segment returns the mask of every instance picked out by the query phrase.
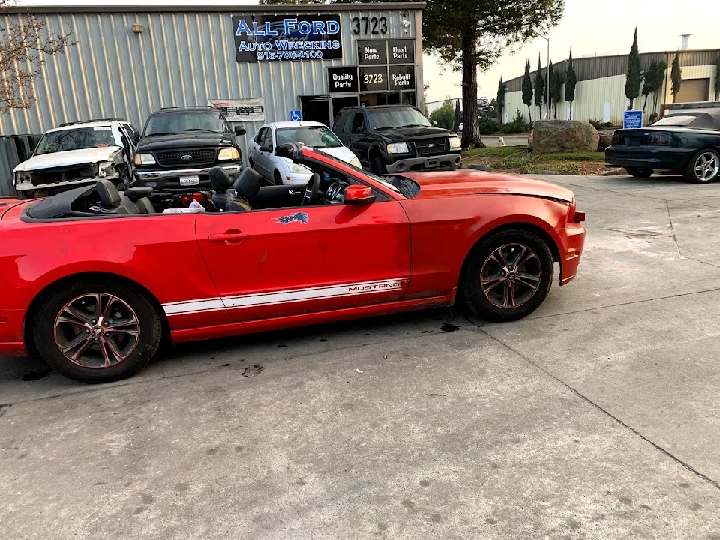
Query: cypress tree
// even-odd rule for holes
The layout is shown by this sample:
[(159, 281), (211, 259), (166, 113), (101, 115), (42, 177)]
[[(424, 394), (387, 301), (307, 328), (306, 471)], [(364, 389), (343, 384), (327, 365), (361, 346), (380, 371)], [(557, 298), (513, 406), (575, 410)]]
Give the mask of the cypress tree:
[(533, 86), (530, 74), (530, 64), (528, 59), (526, 63), (525, 73), (523, 77), (522, 86), (522, 99), (524, 104), (528, 107), (529, 113), (529, 122), (532, 123), (532, 118), (531, 109), (533, 97)]
[(639, 96), (642, 77), (639, 52), (637, 38), (637, 27), (634, 34), (634, 39), (628, 59), (628, 69), (626, 77), (625, 94), (630, 103), (629, 110), (633, 109), (634, 100)]
[[(535, 105), (539, 107), (540, 111), (540, 120), (542, 117), (542, 106), (544, 99), (545, 95), (545, 91), (546, 81), (542, 73), (540, 54), (538, 57), (538, 69), (535, 76)], [(549, 110), (548, 112), (548, 118), (549, 116)]]
[(575, 99), (575, 89), (577, 82), (577, 77), (573, 66), (572, 57), (572, 52), (570, 51), (566, 75), (565, 90), (565, 100), (570, 103), (570, 118), (572, 121), (572, 104)]
[(679, 92), (681, 87), (682, 77), (682, 71), (680, 66), (679, 53), (677, 52), (672, 64), (671, 74), (671, 78), (672, 84), (671, 90), (673, 97), (673, 102), (676, 102), (676, 97)]

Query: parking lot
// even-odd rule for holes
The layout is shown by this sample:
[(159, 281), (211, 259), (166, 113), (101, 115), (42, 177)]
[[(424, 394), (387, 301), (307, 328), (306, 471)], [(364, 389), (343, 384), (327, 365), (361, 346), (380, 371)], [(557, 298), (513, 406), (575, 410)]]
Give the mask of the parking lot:
[(505, 325), (487, 324), (444, 310), (184, 346), (125, 382), (102, 386), (78, 385), (29, 360), (0, 359), (0, 538), (425, 538), (720, 538), (720, 448), (718, 306), (720, 299), (720, 184), (697, 186), (675, 178), (578, 177), (557, 176), (546, 179), (571, 187), (587, 215), (588, 239), (578, 278), (564, 289), (554, 286), (546, 302), (529, 319)]

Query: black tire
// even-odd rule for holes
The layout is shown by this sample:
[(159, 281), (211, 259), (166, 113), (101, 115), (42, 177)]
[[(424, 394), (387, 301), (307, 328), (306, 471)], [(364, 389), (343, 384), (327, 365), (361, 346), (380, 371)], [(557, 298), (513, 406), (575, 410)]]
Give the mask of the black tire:
[(18, 191), (17, 194), (18, 199), (23, 200), (27, 200), (36, 198), (35, 193), (37, 192), (33, 191)]
[(631, 175), (636, 178), (640, 178), (645, 179), (650, 178), (653, 173), (653, 169), (642, 168), (630, 167), (625, 170)]
[(716, 150), (710, 149), (703, 149), (695, 154), (688, 163), (683, 176), (688, 180), (695, 183), (709, 183), (717, 180), (720, 173), (720, 155)]
[[(131, 287), (107, 280), (91, 279), (57, 288), (46, 297), (37, 312), (32, 315), (31, 334), (26, 338), (34, 343), (32, 349), (54, 369), (66, 377), (85, 383), (105, 383), (124, 379), (138, 372), (156, 355), (162, 339), (162, 321), (157, 310), (145, 295)], [(60, 347), (69, 346), (76, 342), (77, 346), (71, 347), (67, 354), (74, 357), (77, 352), (77, 361), (73, 361)], [(108, 314), (107, 320), (96, 318), (98, 311), (102, 315)], [(95, 310), (98, 296), (101, 300), (101, 310)]]
[(387, 175), (387, 170), (386, 165), (384, 161), (380, 155), (375, 155), (372, 159), (370, 164), (371, 172), (377, 175)]
[[(549, 247), (544, 240), (534, 234), (523, 230), (511, 229), (493, 234), (480, 242), (469, 254), (464, 267), (460, 285), (462, 298), (467, 308), (476, 315), (491, 322), (505, 322), (521, 319), (533, 312), (542, 304), (550, 290), (553, 278), (553, 259)], [(512, 264), (516, 252), (519, 264), (514, 270)], [(496, 254), (502, 251), (502, 256)]]

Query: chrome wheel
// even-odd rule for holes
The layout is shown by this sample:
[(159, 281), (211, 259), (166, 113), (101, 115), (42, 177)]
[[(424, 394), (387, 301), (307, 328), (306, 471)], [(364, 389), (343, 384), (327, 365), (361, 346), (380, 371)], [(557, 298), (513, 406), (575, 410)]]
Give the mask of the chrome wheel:
[(106, 293), (100, 294), (87, 294), (77, 297), (66, 303), (55, 318), (54, 327), (55, 344), (63, 356), (72, 363), (85, 368), (98, 369), (108, 368), (121, 363), (129, 358), (138, 346), (140, 335), (140, 323), (136, 314), (129, 304), (116, 296)]
[(716, 153), (710, 151), (706, 151), (697, 156), (694, 165), (694, 173), (696, 178), (700, 181), (706, 182), (714, 179), (720, 170), (720, 162)]
[(497, 308), (510, 309), (520, 307), (527, 303), (534, 297), (540, 286), (543, 275), (542, 264), (536, 253), (528, 246), (517, 243), (503, 245), (496, 249), (485, 259), (480, 272), (481, 289), (488, 302)]

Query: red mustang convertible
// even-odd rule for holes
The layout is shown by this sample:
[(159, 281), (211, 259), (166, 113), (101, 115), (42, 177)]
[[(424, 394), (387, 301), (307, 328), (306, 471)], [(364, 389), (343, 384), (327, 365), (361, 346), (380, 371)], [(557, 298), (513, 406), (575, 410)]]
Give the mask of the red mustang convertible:
[(553, 280), (554, 262), (558, 262), (560, 286), (575, 278), (585, 238), (584, 213), (577, 210), (573, 193), (563, 187), (527, 178), (472, 171), (411, 173), (380, 178), (302, 145), (284, 145), (275, 151), (313, 173), (308, 186), (262, 186), (259, 174), (247, 168), (232, 186), (221, 171), (211, 171), (213, 191), (157, 200), (149, 187), (133, 187), (120, 194), (109, 181), (33, 201), (0, 200), (0, 355), (37, 355), (66, 377), (85, 382), (106, 382), (128, 377), (142, 368), (165, 341), (183, 342), (450, 305), (459, 300), (472, 312), (490, 321), (512, 321), (532, 313), (547, 296)]

